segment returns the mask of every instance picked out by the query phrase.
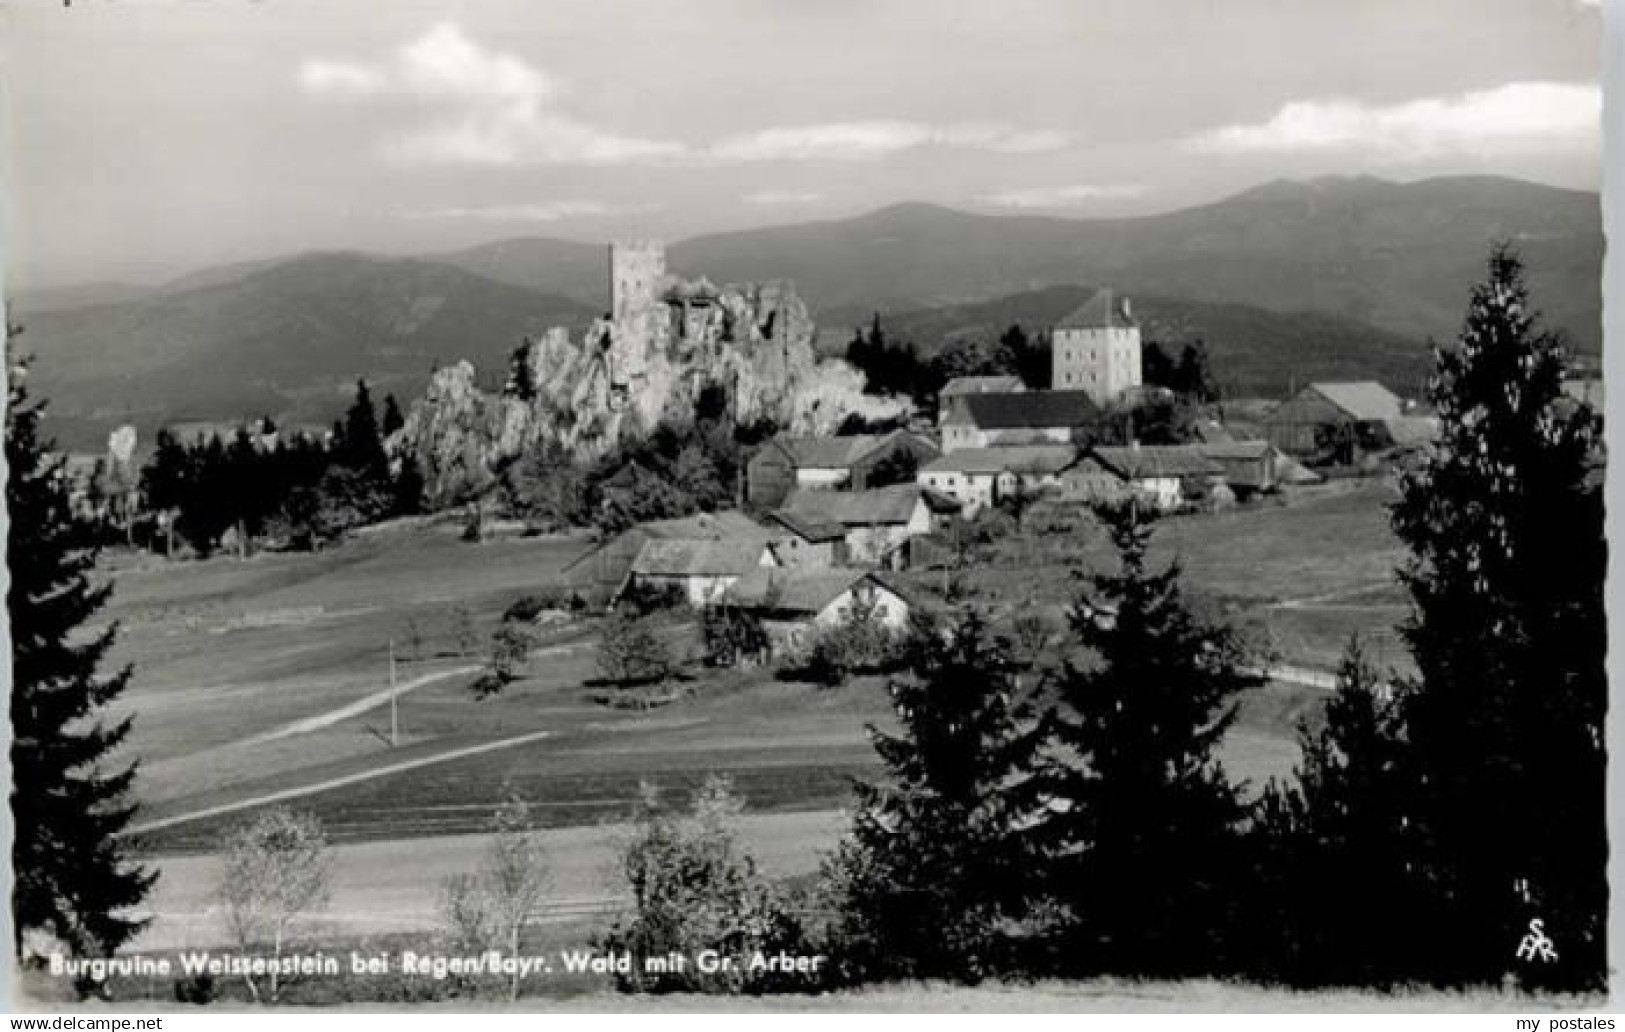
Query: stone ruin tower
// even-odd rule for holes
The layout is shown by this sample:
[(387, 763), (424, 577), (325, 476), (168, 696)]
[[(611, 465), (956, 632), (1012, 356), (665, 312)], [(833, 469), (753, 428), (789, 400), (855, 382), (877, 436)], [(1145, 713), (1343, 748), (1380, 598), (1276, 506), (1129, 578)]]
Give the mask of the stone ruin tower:
[(611, 305), (607, 330), (601, 339), (610, 387), (612, 408), (620, 409), (646, 378), (650, 344), (657, 340), (661, 327), (655, 325), (664, 315), (662, 296), (668, 285), (664, 246), (659, 241), (612, 242), (609, 252)]
[(667, 272), (664, 246), (660, 241), (644, 240), (611, 243), (609, 253), (612, 322), (619, 324), (636, 313), (654, 308), (664, 286)]

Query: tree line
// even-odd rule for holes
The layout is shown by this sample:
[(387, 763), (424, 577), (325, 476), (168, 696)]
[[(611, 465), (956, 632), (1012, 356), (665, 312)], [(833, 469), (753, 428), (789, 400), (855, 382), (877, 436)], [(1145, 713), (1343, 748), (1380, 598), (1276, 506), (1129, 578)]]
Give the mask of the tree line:
[(241, 551), (257, 541), (274, 539), (290, 547), (314, 548), (352, 528), (382, 519), (422, 511), (423, 479), (414, 459), (407, 455), (392, 465), (382, 442), (405, 423), (393, 395), (387, 396), (381, 420), (365, 380), (360, 380), (348, 411), (322, 439), (304, 432), (282, 435), (268, 417), (259, 421), (257, 430), (241, 426), (229, 438), (217, 434), (189, 443), (167, 429), (158, 432), (154, 452), (141, 471), (140, 485), (146, 508), (163, 521), (162, 547), (171, 551), (176, 537), (204, 556), (216, 551), (229, 535)]

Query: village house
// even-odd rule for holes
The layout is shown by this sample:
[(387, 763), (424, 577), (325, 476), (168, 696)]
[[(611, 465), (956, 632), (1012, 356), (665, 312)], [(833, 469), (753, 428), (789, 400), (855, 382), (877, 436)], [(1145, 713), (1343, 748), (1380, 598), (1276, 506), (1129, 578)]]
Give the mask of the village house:
[(728, 588), (753, 569), (778, 565), (772, 544), (766, 541), (745, 539), (699, 540), (653, 538), (644, 542), (633, 559), (625, 579), (611, 599), (611, 603), (628, 596), (682, 600), (693, 606), (702, 606), (720, 601)]
[(1115, 476), (1130, 494), (1163, 511), (1178, 510), (1188, 497), (1193, 497), (1222, 482), (1223, 467), (1203, 454), (1200, 446), (1192, 445), (1134, 445), (1096, 447), (1090, 454), (1103, 468)]
[(1056, 497), (1059, 501), (1086, 505), (1115, 504), (1128, 499), (1131, 490), (1122, 478), (1091, 455), (1085, 455), (1058, 475), (1059, 487)]
[(644, 545), (652, 540), (695, 542), (735, 541), (760, 544), (765, 548), (779, 537), (781, 533), (763, 526), (741, 513), (731, 510), (642, 523), (598, 545), (567, 565), (560, 575), (565, 586), (591, 605), (602, 606), (618, 595), (625, 584)]
[(1265, 431), (1271, 443), (1287, 454), (1310, 461), (1340, 465), (1353, 465), (1366, 452), (1386, 448), (1393, 442), (1393, 425), (1405, 415), (1403, 401), (1381, 384), (1374, 381), (1312, 383), (1281, 404), (1267, 419)]
[(783, 530), (785, 535), (771, 544), (780, 566), (794, 568), (825, 568), (846, 565), (846, 528), (839, 522), (779, 510), (764, 516), (766, 522)]
[(1105, 406), (1142, 383), (1141, 330), (1133, 317), (1129, 300), (1108, 289), (1102, 289), (1054, 325), (1051, 331), (1052, 367), (1051, 387), (1056, 391), (1084, 391), (1097, 405)]
[(1089, 444), (1104, 420), (1101, 408), (1086, 391), (1072, 390), (964, 394), (953, 399), (942, 421), (943, 454), (965, 449), (1034, 444)]
[(923, 466), (916, 478), (921, 487), (939, 491), (961, 502), (966, 516), (972, 516), (984, 506), (995, 505), (1017, 494), (1031, 495), (1047, 488), (1059, 487), (1061, 473), (1079, 460), (1078, 451), (1070, 445), (1016, 445), (1006, 447), (964, 449), (946, 454)]
[(1277, 460), (1281, 457), (1277, 448), (1268, 441), (1257, 440), (1206, 442), (1197, 446), (1201, 454), (1221, 468), (1223, 480), (1237, 499), (1275, 491), (1279, 485)]
[(752, 505), (764, 508), (778, 507), (793, 489), (802, 488), (861, 490), (877, 485), (889, 467), (907, 472), (940, 454), (935, 444), (910, 430), (898, 430), (883, 434), (798, 438), (781, 436), (764, 443), (747, 463), (747, 498)]
[(909, 483), (856, 492), (842, 492), (802, 489), (792, 494), (779, 514), (793, 519), (840, 523), (844, 529), (846, 561), (856, 566), (875, 566), (901, 570), (908, 564), (907, 542), (941, 527), (960, 512), (960, 504), (949, 496)]
[(1018, 376), (1010, 374), (955, 377), (947, 381), (938, 393), (937, 423), (939, 427), (954, 398), (970, 394), (1001, 393), (1018, 393), (1026, 390), (1026, 386)]
[(814, 569), (759, 569), (749, 572), (729, 589), (723, 600), (760, 620), (775, 656), (804, 648), (814, 631), (838, 625), (859, 607), (868, 612), (871, 619), (896, 632), (906, 628), (913, 607), (904, 594), (873, 571), (848, 568)]

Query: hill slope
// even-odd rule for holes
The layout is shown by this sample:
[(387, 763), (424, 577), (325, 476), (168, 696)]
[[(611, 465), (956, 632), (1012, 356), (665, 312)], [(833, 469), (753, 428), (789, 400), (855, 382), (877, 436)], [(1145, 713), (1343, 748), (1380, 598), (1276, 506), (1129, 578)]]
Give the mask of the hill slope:
[(606, 246), (545, 238), (518, 238), (487, 243), (459, 251), (425, 256), (428, 260), (443, 262), (481, 276), (528, 289), (541, 290), (577, 301), (599, 311), (607, 309), (609, 301), (609, 273)]
[[(1144, 340), (1180, 344), (1199, 338), (1207, 344), (1216, 378), (1228, 397), (1279, 397), (1311, 380), (1379, 379), (1404, 396), (1418, 397), (1432, 364), (1426, 344), (1342, 317), (1313, 312), (1281, 313), (1244, 305), (1222, 304), (1153, 297), (1134, 297), (1133, 302)], [(1089, 297), (1094, 288), (1058, 287), (977, 303), (881, 315), (887, 337), (913, 341), (922, 354), (931, 354), (955, 339), (995, 340), (1013, 323), (1031, 330), (1050, 326)]]
[(1510, 238), (1523, 248), (1537, 302), (1583, 351), (1600, 348), (1601, 219), (1597, 195), (1490, 177), (1460, 177), (1401, 184), (1366, 178), (1273, 183), (1211, 205), (1146, 217), (1093, 220), (977, 215), (917, 203), (892, 207), (859, 218), (701, 237), (677, 245), (669, 251), (673, 268), (718, 279), (792, 277), (825, 321), (857, 322), (873, 311), (966, 303), (1062, 284), (1108, 283), (1132, 295), (1245, 304), (1282, 312), (1318, 311), (1358, 320), (1415, 338), (1453, 336), (1492, 240)]
[(389, 390), (404, 398), (420, 391), (434, 364), (468, 357), (486, 377), (499, 376), (506, 356), (522, 337), (556, 324), (583, 327), (594, 312), (572, 301), (503, 284), (441, 264), (414, 260), (382, 260), (353, 255), (312, 255), (256, 268), (240, 279), (120, 302), (30, 315), (23, 340), (35, 359), (32, 376), (37, 392), (51, 400), (52, 427), (69, 447), (99, 448), (109, 427), (119, 422), (135, 422), (147, 442), (161, 423), (184, 418), (228, 419), (266, 411), (287, 420), (326, 423), (344, 409), (357, 377), (366, 376), (379, 397)]

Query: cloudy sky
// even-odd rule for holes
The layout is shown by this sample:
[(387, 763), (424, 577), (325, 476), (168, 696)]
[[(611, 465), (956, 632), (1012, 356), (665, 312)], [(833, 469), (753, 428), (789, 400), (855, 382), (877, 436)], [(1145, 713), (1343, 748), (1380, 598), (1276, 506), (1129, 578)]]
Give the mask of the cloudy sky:
[(623, 235), (683, 236), (762, 224), (842, 217), (903, 200), (933, 201), (969, 210), (1093, 217), (1161, 211), (1210, 200), (1274, 178), (1366, 173), (1401, 179), (1486, 171), (1586, 189), (1598, 188), (1600, 9), (1588, 0), (529, 0), (468, 3), (341, 0), (80, 0), (17, 6), (2, 11), (7, 272), (22, 289), (98, 280), (155, 281), (211, 263), (331, 247), (414, 253), (527, 234), (598, 240)]

